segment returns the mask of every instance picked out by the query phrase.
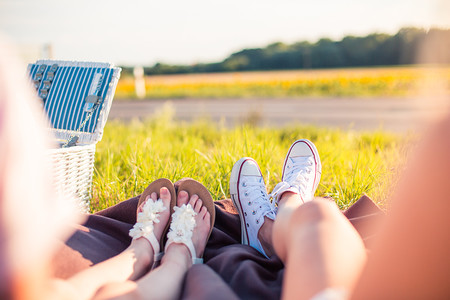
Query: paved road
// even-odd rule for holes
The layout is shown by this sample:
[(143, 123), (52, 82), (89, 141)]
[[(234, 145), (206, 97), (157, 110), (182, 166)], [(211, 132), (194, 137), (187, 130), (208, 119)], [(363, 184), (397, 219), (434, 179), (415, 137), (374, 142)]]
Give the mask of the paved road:
[(420, 101), (416, 99), (386, 99), (382, 98), (370, 99), (337, 98), (333, 99), (236, 99), (206, 100), (186, 99), (166, 101), (162, 100), (122, 101), (115, 101), (112, 106), (109, 118), (114, 119), (130, 120), (134, 118), (144, 119), (161, 111), (166, 104), (172, 106), (177, 120), (183, 120), (190, 121), (195, 119), (207, 117), (212, 121), (217, 122), (221, 121), (230, 126), (245, 122), (266, 126), (281, 126), (294, 123), (311, 124), (329, 127), (338, 127), (343, 129), (372, 130), (382, 128), (389, 131), (398, 132), (404, 132), (408, 130), (420, 130), (429, 118), (446, 110), (448, 99), (428, 101)]

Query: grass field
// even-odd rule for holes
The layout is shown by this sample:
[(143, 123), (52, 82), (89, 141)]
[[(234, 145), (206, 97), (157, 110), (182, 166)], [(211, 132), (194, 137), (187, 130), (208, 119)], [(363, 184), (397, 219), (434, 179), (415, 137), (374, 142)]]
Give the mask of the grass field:
[(314, 142), (319, 151), (323, 166), (322, 179), (316, 195), (333, 197), (341, 208), (347, 207), (365, 192), (382, 206), (396, 182), (397, 173), (406, 156), (408, 139), (403, 137), (380, 132), (370, 133), (363, 133), (306, 127), (292, 127), (281, 129), (258, 128), (247, 126), (229, 129), (202, 121), (191, 124), (174, 123), (171, 112), (164, 112), (161, 117), (143, 122), (136, 121), (128, 124), (116, 122), (109, 122), (105, 129), (103, 140), (98, 143), (93, 184), (92, 210), (97, 211), (141, 193), (149, 183), (158, 178), (165, 177), (175, 181), (185, 177), (191, 177), (200, 181), (209, 189), (214, 199), (229, 198), (229, 176), (233, 165), (240, 157), (249, 156), (258, 161), (265, 178), (269, 191), (280, 181), (281, 169), (287, 150), (292, 142), (300, 138), (307, 138)]
[[(273, 98), (290, 97), (341, 97), (345, 96), (370, 97), (380, 96), (397, 97), (414, 95), (426, 88), (431, 91), (436, 90), (435, 85), (440, 84), (439, 90), (443, 89), (445, 93), (450, 94), (450, 67), (410, 67), (360, 68), (317, 70), (286, 71), (249, 72), (227, 73), (150, 76), (145, 78), (146, 92), (146, 98), (155, 99), (196, 98), (248, 98), (269, 97)], [(116, 93), (116, 98), (121, 99), (135, 98), (134, 80), (130, 77), (124, 77), (119, 82)]]

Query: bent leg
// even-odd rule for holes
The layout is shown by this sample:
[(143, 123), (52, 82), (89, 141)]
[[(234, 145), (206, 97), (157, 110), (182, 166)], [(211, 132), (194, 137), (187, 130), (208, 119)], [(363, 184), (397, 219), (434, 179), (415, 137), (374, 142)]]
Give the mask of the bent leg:
[[(121, 253), (114, 257), (91, 267), (76, 274), (64, 282), (59, 281), (55, 286), (61, 288), (65, 283), (67, 290), (71, 289), (77, 295), (76, 299), (91, 299), (98, 289), (110, 283), (122, 283), (128, 281), (136, 280), (148, 272), (154, 260), (155, 251), (150, 241), (143, 237), (133, 239), (129, 247)], [(171, 195), (169, 191), (165, 186), (160, 189), (160, 197), (166, 209), (158, 212), (158, 219), (153, 228), (153, 233), (158, 241), (162, 235), (170, 216), (170, 212), (169, 208), (171, 199)], [(149, 201), (157, 201), (158, 195), (154, 192), (148, 196), (138, 209), (141, 212), (145, 204)], [(129, 288), (132, 283), (127, 282), (124, 287)]]
[[(274, 248), (286, 264), (286, 270), (283, 285), (283, 299), (309, 299), (326, 288), (341, 289), (348, 291), (352, 288), (362, 269), (366, 260), (366, 252), (360, 236), (349, 222), (342, 214), (334, 203), (323, 199), (317, 199), (299, 206), (295, 207), (296, 199), (292, 198), (279, 208), (279, 213), (274, 225)], [(291, 197), (294, 195), (285, 195)]]
[(124, 282), (128, 280), (135, 280), (147, 272), (152, 262), (152, 249), (149, 243), (142, 238), (137, 240), (133, 240), (130, 246), (120, 254), (112, 258), (76, 274), (63, 283), (61, 280), (59, 283), (60, 285), (64, 284), (76, 294), (78, 299), (90, 299), (100, 287), (112, 282)]
[(144, 276), (136, 282), (133, 281), (110, 283), (100, 288), (94, 298), (95, 300), (112, 299), (177, 299), (181, 292), (182, 282), (186, 272), (192, 263), (190, 257), (189, 252), (185, 246), (178, 244), (172, 244), (169, 248), (163, 258), (160, 266)]
[(286, 250), (287, 252), (286, 242), (288, 238), (288, 234), (289, 224), (292, 217), (293, 212), (297, 210), (304, 203), (301, 199), (299, 195), (291, 192), (285, 192), (280, 199), (278, 206), (278, 209), (276, 221), (273, 224), (272, 244), (275, 251), (279, 258), (285, 262), (287, 255)]
[[(128, 281), (124, 283), (110, 283), (102, 287), (94, 297), (95, 300), (104, 299), (178, 299), (181, 292), (182, 284), (186, 271), (192, 266), (192, 259), (191, 254), (186, 245), (173, 242), (169, 245), (161, 261), (161, 265), (144, 276), (135, 282)], [(192, 240), (197, 257), (202, 257), (207, 242), (207, 238), (211, 228), (210, 221), (210, 214), (197, 195), (192, 195), (189, 200), (188, 194), (184, 191), (179, 191), (177, 203), (179, 207), (189, 202), (196, 213), (195, 220), (196, 225), (192, 234)]]

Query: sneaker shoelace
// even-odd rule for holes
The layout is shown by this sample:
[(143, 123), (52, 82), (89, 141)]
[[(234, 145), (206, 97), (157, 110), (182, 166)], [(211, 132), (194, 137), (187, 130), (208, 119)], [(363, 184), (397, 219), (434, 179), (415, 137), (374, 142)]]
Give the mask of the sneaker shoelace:
[(314, 162), (314, 158), (311, 156), (307, 156), (305, 157), (290, 157), (287, 163), (284, 176), (284, 180), (278, 184), (274, 189), (271, 195), (270, 194), (271, 198), (277, 199), (278, 194), (282, 193), (291, 187), (297, 187), (299, 194), (304, 198), (308, 196), (307, 191), (310, 190), (309, 187), (312, 183), (310, 183), (310, 175), (313, 170)]
[(307, 188), (309, 184), (309, 176), (312, 171), (312, 167), (314, 163), (314, 159), (310, 156), (306, 157), (291, 157), (289, 160), (286, 168), (287, 172), (284, 177), (285, 177), (285, 181), (293, 185), (298, 186), (300, 191), (304, 193)]
[(265, 185), (261, 177), (260, 181), (243, 181), (244, 195), (249, 203), (247, 203), (253, 210), (249, 212), (256, 218), (257, 225), (262, 224), (264, 220), (263, 219), (264, 216), (273, 219), (275, 218), (275, 214), (273, 206), (269, 200), (269, 196), (265, 191)]

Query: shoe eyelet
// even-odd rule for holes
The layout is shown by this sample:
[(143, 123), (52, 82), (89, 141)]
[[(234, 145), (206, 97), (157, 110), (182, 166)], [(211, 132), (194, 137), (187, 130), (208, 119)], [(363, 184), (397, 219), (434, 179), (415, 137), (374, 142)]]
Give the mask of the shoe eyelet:
[(252, 215), (255, 215), (256, 213), (256, 211), (252, 211)]
[(259, 220), (256, 220), (256, 224), (259, 224)]
[(247, 186), (245, 181), (244, 183), (243, 181), (242, 186), (245, 187)]
[(243, 194), (246, 196), (248, 196), (248, 193), (246, 192)]
[(252, 203), (250, 200), (248, 203), (249, 207)]
[(246, 223), (247, 227), (249, 227), (249, 225), (250, 224)]
[(244, 216), (247, 216), (247, 214), (248, 213), (244, 212)]
[(262, 206), (258, 207), (261, 209), (262, 209)]

